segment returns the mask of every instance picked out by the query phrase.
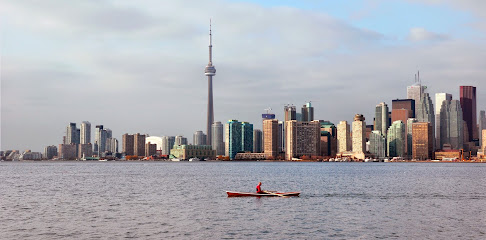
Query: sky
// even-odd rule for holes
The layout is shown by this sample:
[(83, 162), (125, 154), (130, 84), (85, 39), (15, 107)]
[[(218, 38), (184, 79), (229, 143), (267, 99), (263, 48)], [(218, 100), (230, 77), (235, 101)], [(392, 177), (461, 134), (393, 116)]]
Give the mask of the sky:
[(232, 119), (254, 123), (254, 129), (261, 129), (261, 115), (268, 108), (282, 120), (284, 104), (295, 104), (298, 109), (309, 100), (314, 107), (315, 118), (338, 123), (343, 120), (351, 121), (356, 113), (364, 114), (367, 124), (372, 124), (375, 106), (382, 101), (391, 105), (392, 99), (406, 98), (406, 87), (413, 84), (415, 72), (420, 71), (421, 80), (432, 97), (439, 92), (451, 93), (454, 99), (459, 99), (459, 85), (477, 86), (477, 110), (486, 110), (486, 0), (373, 0), (327, 1), (253, 0), (161, 1), (95, 0), (75, 1), (53, 0), (6, 0), (0, 2), (1, 150), (10, 149), (40, 151), (46, 146), (60, 144), (69, 122), (91, 121), (93, 142), (95, 124), (111, 129), (120, 142), (124, 133), (141, 133), (153, 136), (184, 135), (191, 143), (193, 133), (198, 130), (205, 131), (207, 104), (207, 80), (203, 71), (208, 62), (208, 30), (211, 17), (213, 34), (213, 63), (217, 70), (213, 83), (215, 121), (225, 122)]

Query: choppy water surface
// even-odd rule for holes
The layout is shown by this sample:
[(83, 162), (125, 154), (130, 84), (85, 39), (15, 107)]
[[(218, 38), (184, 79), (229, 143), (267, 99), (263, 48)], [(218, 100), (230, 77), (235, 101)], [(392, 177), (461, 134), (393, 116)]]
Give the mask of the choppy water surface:
[[(1, 162), (0, 167), (0, 239), (63, 239), (68, 238), (89, 239), (124, 238), (157, 239), (173, 238), (184, 239), (360, 239), (383, 238), (432, 239), (486, 239), (486, 164), (430, 163), (345, 163), (209, 162)], [(225, 190), (253, 191), (259, 180), (263, 182), (263, 190), (302, 191), (301, 197), (285, 198), (276, 197), (258, 198), (226, 198)]]

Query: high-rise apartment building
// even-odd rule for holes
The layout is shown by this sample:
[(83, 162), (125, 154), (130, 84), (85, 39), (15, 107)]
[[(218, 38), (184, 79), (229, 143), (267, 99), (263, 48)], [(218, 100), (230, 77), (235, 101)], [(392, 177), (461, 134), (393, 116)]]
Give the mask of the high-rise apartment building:
[(106, 151), (106, 146), (107, 132), (103, 127), (103, 125), (96, 125), (95, 135), (94, 150), (94, 152), (98, 155), (96, 156), (100, 156), (100, 154)]
[(296, 120), (296, 107), (292, 105), (286, 105), (284, 108), (284, 119), (285, 123), (287, 121)]
[(207, 138), (205, 134), (201, 131), (196, 131), (193, 135), (193, 145), (206, 145), (206, 139), (207, 141), (206, 137)]
[(311, 105), (311, 102), (308, 102), (302, 107), (301, 111), (302, 115), (302, 121), (308, 122), (309, 121), (313, 121), (314, 119), (314, 109)]
[(442, 149), (441, 138), (440, 140), (441, 135), (440, 133), (441, 125), (441, 121), (440, 117), (441, 109), (443, 102), (452, 100), (452, 94), (446, 93), (436, 93), (435, 96), (435, 130), (436, 148), (438, 149)]
[(406, 135), (405, 124), (400, 120), (393, 122), (391, 126), (389, 127), (387, 135), (387, 148), (388, 156), (391, 157), (404, 157), (406, 152), (406, 143), (405, 145)]
[(388, 121), (389, 116), (388, 114), (389, 112), (387, 104), (383, 102), (377, 105), (376, 104), (375, 113), (375, 119), (374, 130), (376, 131), (380, 131), (386, 137), (386, 133), (389, 126)]
[(170, 150), (174, 147), (175, 141), (175, 136), (163, 136), (162, 139), (162, 149), (161, 154), (164, 155), (170, 155)]
[(214, 151), (215, 149), (216, 155), (224, 155), (225, 153), (225, 148), (223, 138), (224, 134), (223, 133), (223, 125), (222, 123), (218, 121), (219, 122), (214, 122), (212, 126), (212, 148)]
[(187, 138), (186, 138), (182, 136), (175, 136), (175, 141), (174, 145), (188, 145)]
[(82, 159), (84, 157), (92, 157), (93, 153), (93, 148), (91, 143), (87, 143), (89, 144), (79, 144), (78, 147), (78, 159)]
[(130, 156), (134, 155), (134, 135), (127, 134), (127, 133), (122, 136), (122, 151), (126, 156)]
[(279, 124), (278, 120), (272, 119), (268, 119), (263, 121), (263, 132), (264, 152), (267, 157), (269, 157), (276, 158), (279, 152), (280, 152), (279, 149), (280, 145), (278, 137), (279, 137)]
[(44, 148), (44, 156), (43, 156), (44, 158), (49, 160), (54, 158), (54, 157), (58, 155), (58, 150), (56, 146), (52, 145), (50, 146), (48, 146)]
[(337, 152), (340, 153), (351, 151), (352, 146), (351, 141), (350, 125), (349, 125), (347, 121), (341, 121), (337, 126)]
[(145, 141), (146, 135), (138, 133), (135, 133), (133, 139), (134, 137), (134, 155), (137, 156), (145, 156)]
[(241, 148), (243, 152), (252, 152), (253, 150), (253, 124), (251, 124), (248, 122), (243, 122), (241, 123), (242, 129), (241, 134), (242, 138), (241, 142), (242, 144), (242, 148)]
[(476, 87), (472, 86), (460, 86), (460, 98), (461, 108), (463, 112), (463, 120), (466, 122), (468, 135), (469, 136), (468, 140), (469, 142), (474, 139), (478, 139), (477, 126), (477, 120), (476, 97)]
[(68, 160), (73, 160), (77, 159), (77, 154), (76, 156), (77, 150), (77, 144), (73, 143), (69, 144), (59, 144), (59, 148), (58, 157), (59, 159)]
[(67, 126), (66, 131), (66, 140), (65, 144), (78, 144), (80, 143), (79, 138), (79, 132), (77, 128), (76, 127), (76, 123), (71, 123)]
[(386, 157), (386, 139), (382, 134), (380, 131), (372, 131), (369, 138), (370, 138), (370, 145), (369, 149), (370, 153), (374, 155), (375, 158), (382, 158)]
[(262, 147), (263, 137), (262, 130), (256, 129), (254, 129), (253, 132), (253, 152), (256, 153), (261, 153), (262, 151)]
[(433, 146), (433, 128), (431, 122), (418, 122), (412, 124), (412, 133), (413, 137), (412, 142), (412, 155), (413, 159), (422, 160), (432, 159), (434, 151)]
[(278, 121), (278, 151), (279, 153), (284, 151), (285, 137), (285, 126), (283, 121)]
[(464, 138), (464, 131), (463, 126), (464, 126), (461, 106), (460, 101), (456, 100), (450, 100), (446, 99), (448, 100), (443, 101), (439, 113), (439, 124), (440, 128), (438, 130), (437, 149), (443, 149), (445, 145), (449, 146), (453, 149), (458, 150), (463, 148)]
[(237, 153), (242, 151), (242, 123), (237, 120), (230, 120), (226, 123), (225, 128), (225, 155), (229, 157), (230, 159), (234, 159)]
[(152, 144), (153, 143), (149, 143), (151, 142), (145, 144), (145, 151), (144, 156), (147, 156), (145, 157), (156, 155), (157, 150), (157, 146), (156, 144)]
[(304, 156), (318, 156), (320, 153), (320, 125), (319, 121), (303, 122), (299, 122), (295, 120), (291, 120), (286, 122), (286, 135), (285, 152), (286, 160), (292, 160), (292, 158), (300, 157)]
[(337, 129), (335, 125), (332, 122), (328, 121), (319, 121), (321, 126), (320, 125), (321, 137), (321, 152), (320, 156), (335, 156), (337, 152)]
[(364, 116), (361, 114), (356, 114), (354, 118), (354, 120), (352, 124), (352, 151), (355, 153), (362, 153), (366, 152), (366, 125)]
[(86, 144), (91, 143), (91, 123), (87, 121), (83, 121), (81, 124), (80, 129), (80, 143), (82, 144)]

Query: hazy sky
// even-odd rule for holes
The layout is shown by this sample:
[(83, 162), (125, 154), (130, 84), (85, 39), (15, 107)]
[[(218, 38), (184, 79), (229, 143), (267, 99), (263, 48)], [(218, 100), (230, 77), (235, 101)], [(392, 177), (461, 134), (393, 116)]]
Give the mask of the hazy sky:
[(458, 99), (460, 85), (476, 85), (478, 93), (478, 111), (486, 107), (486, 0), (437, 0), (285, 1), (223, 1), (161, 1), (87, 0), (83, 1), (47, 0), (5, 0), (0, 2), (1, 62), (1, 150), (11, 149), (41, 151), (45, 146), (60, 144), (69, 122), (91, 121), (92, 126), (101, 124), (110, 129), (119, 141), (124, 133), (146, 133), (153, 136), (184, 135), (192, 142), (192, 134), (198, 130), (205, 130), (207, 102), (207, 79), (203, 73), (208, 61), (208, 26), (210, 17), (213, 23), (213, 61), (217, 71), (213, 81), (215, 120), (225, 122), (230, 119), (253, 122), (256, 128), (261, 128), (261, 115), (268, 106), (282, 120), (284, 104), (292, 103), (299, 108), (307, 101), (312, 101), (316, 119), (330, 120), (337, 124), (341, 120), (351, 121), (356, 113), (364, 113), (368, 125), (372, 123), (374, 107), (384, 101), (391, 105), (391, 99), (406, 98), (406, 87), (412, 84), (417, 70), (432, 96), (438, 92), (452, 93), (454, 99)]

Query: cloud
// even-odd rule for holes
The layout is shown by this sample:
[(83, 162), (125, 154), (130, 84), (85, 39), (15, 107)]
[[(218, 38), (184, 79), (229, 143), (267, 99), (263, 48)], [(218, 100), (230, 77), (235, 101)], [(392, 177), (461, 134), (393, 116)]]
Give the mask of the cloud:
[(426, 29), (417, 27), (418, 28), (411, 28), (410, 31), (408, 38), (409, 40), (417, 42), (422, 41), (437, 41), (449, 39), (448, 38), (447, 36), (443, 34), (439, 34), (428, 31)]

